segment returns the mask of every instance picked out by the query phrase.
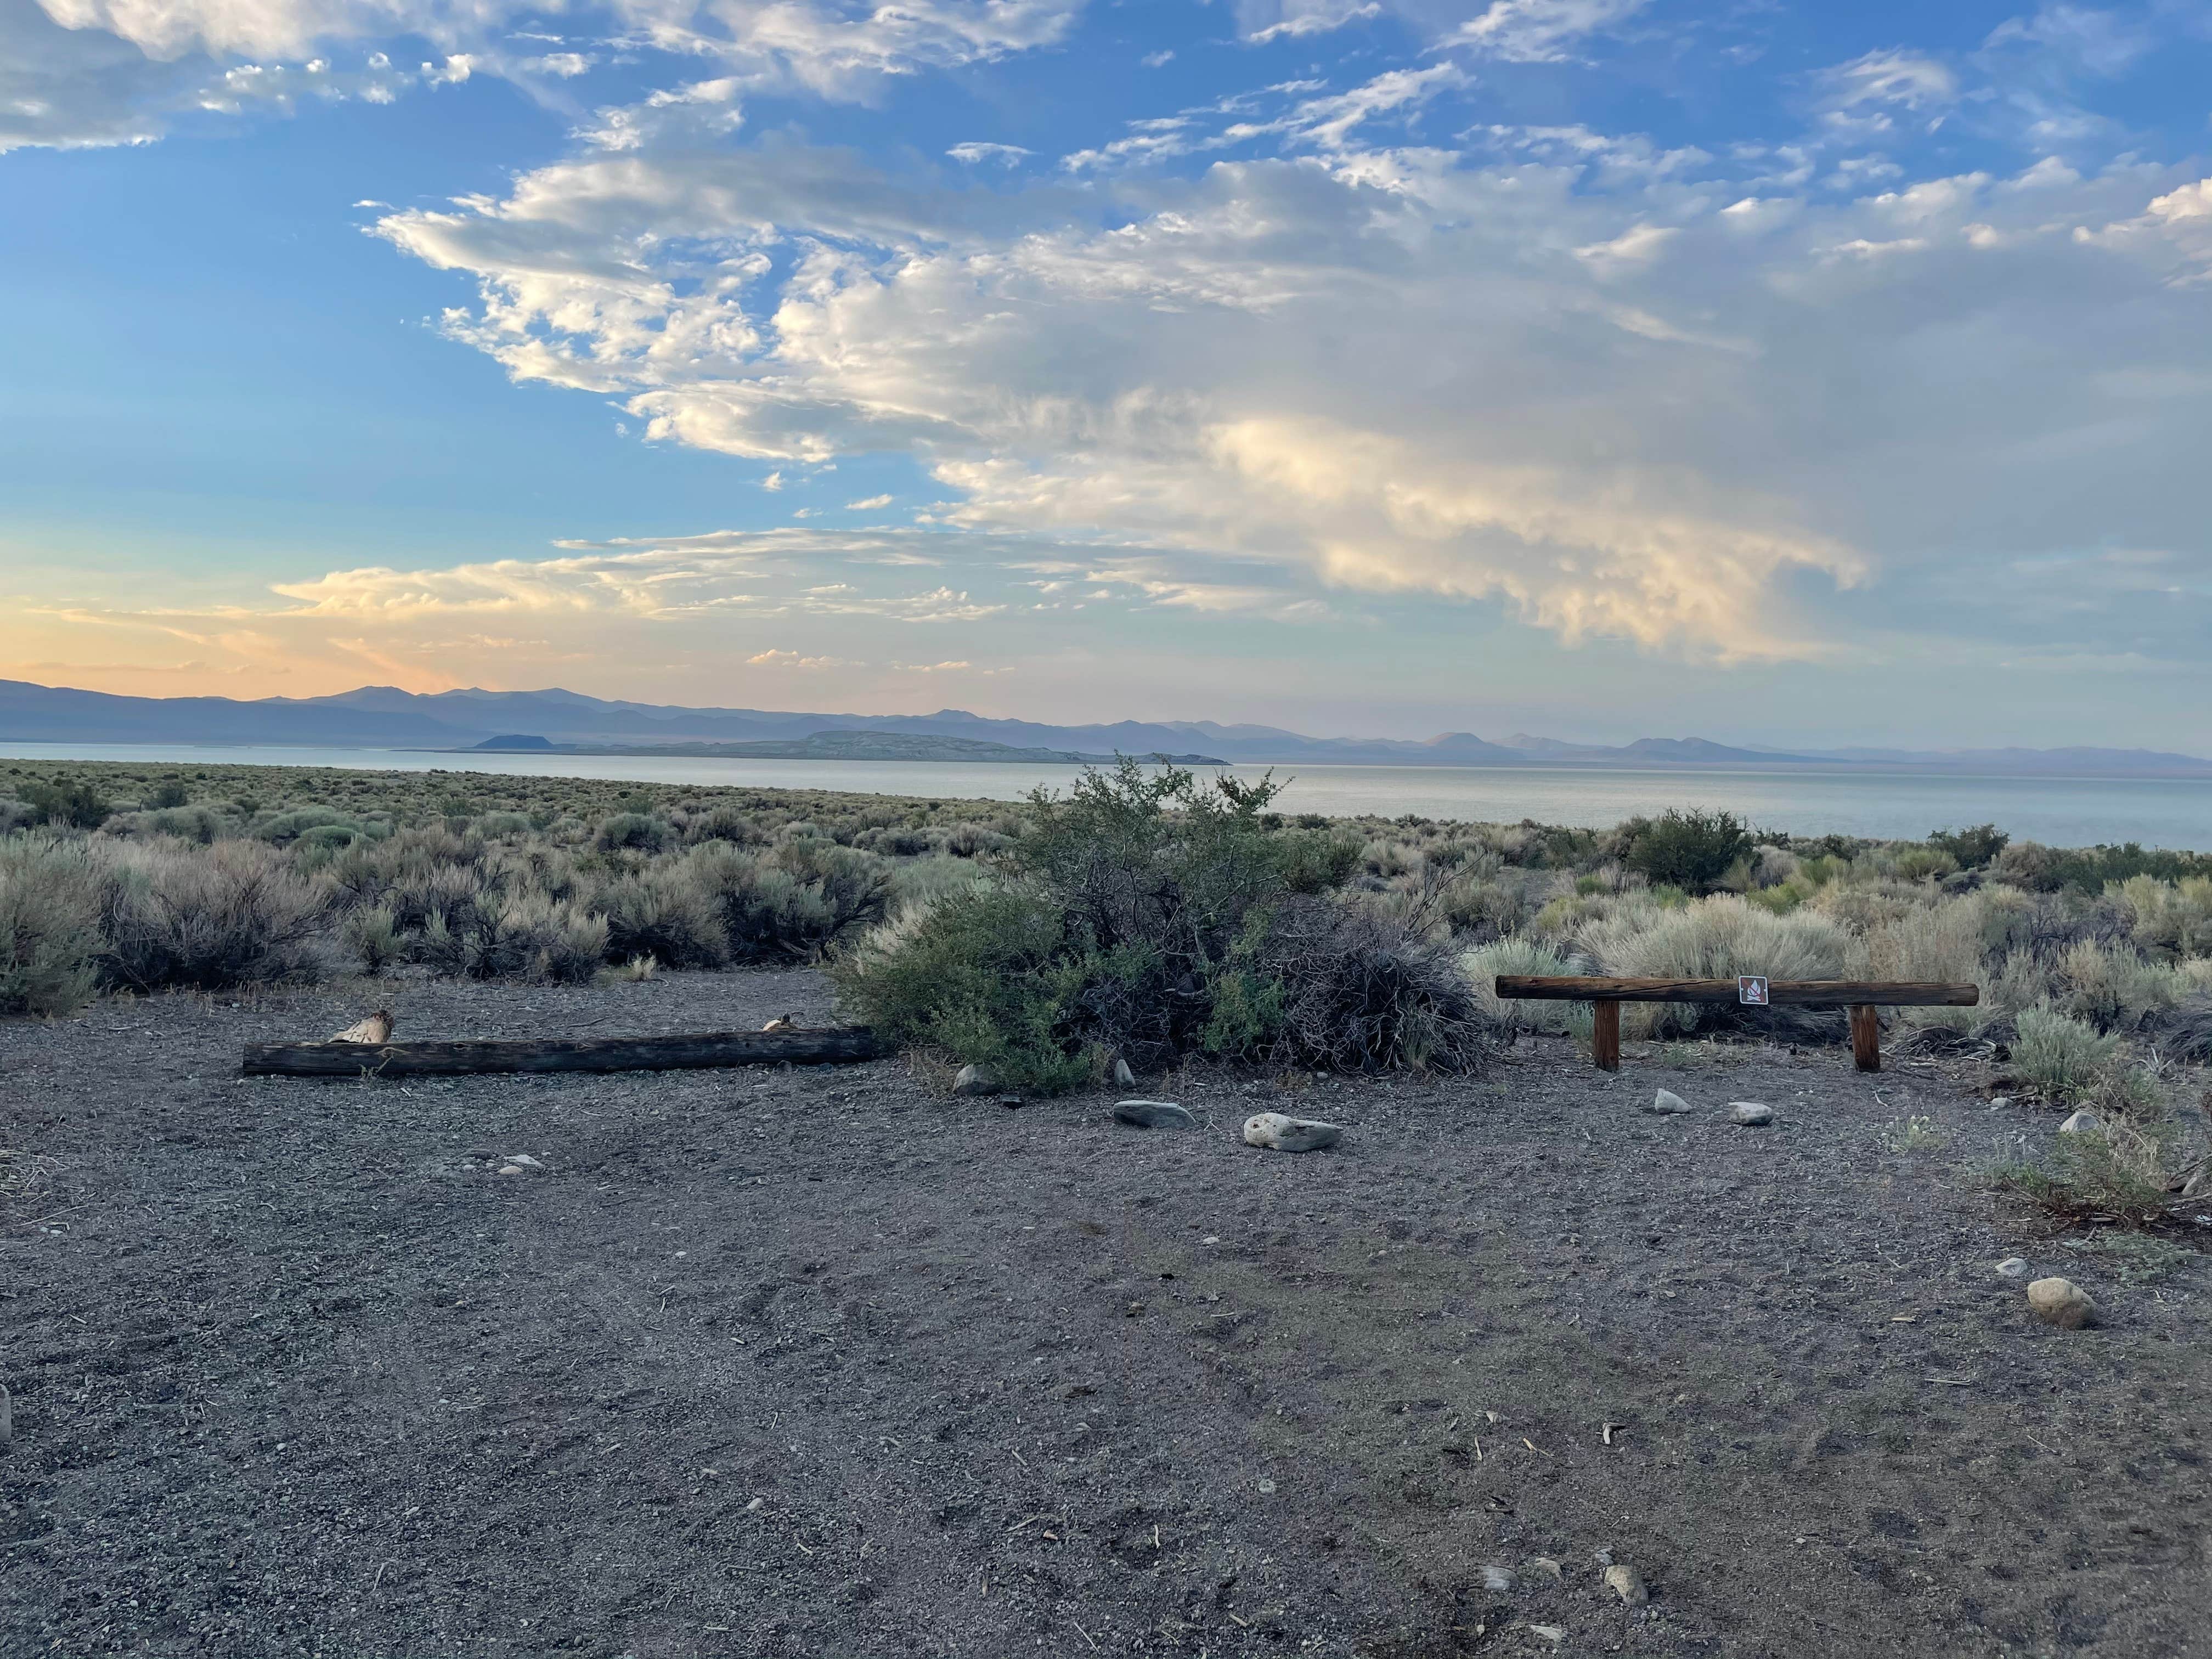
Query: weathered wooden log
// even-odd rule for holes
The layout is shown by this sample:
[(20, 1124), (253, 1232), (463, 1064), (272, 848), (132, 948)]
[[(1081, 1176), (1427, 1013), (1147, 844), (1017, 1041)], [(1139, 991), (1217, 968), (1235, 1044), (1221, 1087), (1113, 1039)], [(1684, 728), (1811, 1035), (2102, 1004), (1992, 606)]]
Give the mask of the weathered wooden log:
[(381, 1076), (686, 1069), (789, 1063), (798, 1065), (848, 1063), (872, 1060), (888, 1051), (866, 1027), (832, 1030), (781, 1033), (737, 1031), (691, 1035), (564, 1040), (424, 1041), (374, 1045), (325, 1042), (246, 1044), (241, 1070), (245, 1076)]
[[(1617, 977), (1497, 975), (1496, 992), (1501, 999), (1570, 1000), (1573, 1001), (1739, 1002), (1740, 988), (1735, 981)], [(1775, 1005), (1815, 1006), (1977, 1006), (1980, 998), (1976, 985), (1898, 981), (1790, 981), (1776, 980), (1768, 984), (1769, 1002)]]

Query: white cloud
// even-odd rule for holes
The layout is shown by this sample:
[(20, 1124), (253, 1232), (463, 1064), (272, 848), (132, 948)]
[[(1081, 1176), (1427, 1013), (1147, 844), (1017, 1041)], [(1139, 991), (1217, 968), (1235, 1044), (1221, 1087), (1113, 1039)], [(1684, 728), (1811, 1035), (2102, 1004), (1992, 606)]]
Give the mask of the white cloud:
[(847, 506), (848, 511), (873, 511), (890, 506), (895, 498), (887, 493), (849, 501)]
[(1644, 9), (1646, 0), (1492, 0), (1485, 11), (1462, 24), (1449, 40), (1510, 62), (1558, 62), (1569, 58), (1573, 44), (1620, 24)]
[(968, 142), (954, 145), (945, 152), (947, 155), (965, 164), (975, 166), (988, 161), (1012, 167), (1033, 152), (1021, 146), (997, 143)]
[(1285, 38), (1294, 39), (1331, 32), (1353, 22), (1380, 15), (1382, 8), (1373, 0), (1241, 0), (1237, 9), (1240, 30), (1244, 39), (1255, 45)]
[(860, 668), (867, 665), (828, 655), (808, 655), (795, 651), (771, 648), (745, 659), (750, 666), (812, 672), (842, 668)]

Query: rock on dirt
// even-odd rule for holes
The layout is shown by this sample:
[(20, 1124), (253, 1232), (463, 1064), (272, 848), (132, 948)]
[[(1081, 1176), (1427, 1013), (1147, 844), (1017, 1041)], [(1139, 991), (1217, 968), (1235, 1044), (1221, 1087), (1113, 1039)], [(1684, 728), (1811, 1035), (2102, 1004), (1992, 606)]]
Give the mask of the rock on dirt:
[(1133, 1087), (1137, 1079), (1124, 1058), (1117, 1056), (1114, 1062), (1112, 1080), (1117, 1087)]
[(2000, 1276), (2008, 1279), (2024, 1279), (2032, 1270), (2031, 1264), (2022, 1257), (2012, 1256), (1996, 1263), (1994, 1270)]
[(2037, 1280), (2028, 1286), (2027, 1299), (2031, 1311), (2039, 1318), (2062, 1329), (2077, 1329), (2093, 1322), (2098, 1312), (2096, 1305), (2086, 1291), (2069, 1279), (2053, 1276)]
[(2064, 1134), (2102, 1134), (2104, 1127), (2101, 1120), (2094, 1113), (2085, 1109), (2077, 1109), (2060, 1125), (2058, 1133)]
[(955, 1078), (953, 1091), (957, 1096), (970, 1097), (999, 1093), (999, 1082), (981, 1066), (970, 1063), (960, 1068)]
[(1503, 1594), (1510, 1592), (1515, 1587), (1516, 1577), (1512, 1570), (1501, 1565), (1487, 1565), (1479, 1569), (1485, 1590), (1493, 1593)]
[(1685, 1115), (1695, 1109), (1680, 1096), (1668, 1090), (1662, 1088), (1657, 1091), (1650, 1109), (1652, 1113), (1661, 1115)]
[(1605, 1584), (1617, 1593), (1624, 1602), (1632, 1605), (1642, 1604), (1649, 1600), (1649, 1592), (1638, 1570), (1632, 1565), (1623, 1564), (1608, 1566), (1602, 1574)]
[(1112, 1112), (1116, 1121), (1147, 1128), (1187, 1128), (1194, 1126), (1195, 1120), (1188, 1109), (1175, 1103), (1136, 1099), (1116, 1102)]
[(1316, 1120), (1298, 1118), (1275, 1112), (1261, 1112), (1249, 1116), (1243, 1124), (1243, 1137), (1248, 1146), (1290, 1152), (1304, 1152), (1334, 1146), (1341, 1139), (1341, 1127)]
[(1772, 1109), (1763, 1103), (1753, 1102), (1738, 1102), (1731, 1104), (1728, 1109), (1729, 1121), (1737, 1125), (1747, 1127), (1762, 1127), (1771, 1125), (1773, 1121)]

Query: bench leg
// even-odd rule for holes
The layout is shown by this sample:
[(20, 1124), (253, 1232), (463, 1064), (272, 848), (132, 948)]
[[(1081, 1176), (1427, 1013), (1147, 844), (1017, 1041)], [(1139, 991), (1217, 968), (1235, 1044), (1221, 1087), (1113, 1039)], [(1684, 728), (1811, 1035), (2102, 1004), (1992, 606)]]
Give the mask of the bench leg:
[(1874, 1004), (1850, 1005), (1849, 1011), (1854, 1057), (1857, 1070), (1872, 1073), (1881, 1071), (1879, 1012)]
[(1620, 1006), (1619, 1002), (1601, 1000), (1594, 1003), (1593, 1062), (1598, 1069), (1617, 1073), (1620, 1068)]

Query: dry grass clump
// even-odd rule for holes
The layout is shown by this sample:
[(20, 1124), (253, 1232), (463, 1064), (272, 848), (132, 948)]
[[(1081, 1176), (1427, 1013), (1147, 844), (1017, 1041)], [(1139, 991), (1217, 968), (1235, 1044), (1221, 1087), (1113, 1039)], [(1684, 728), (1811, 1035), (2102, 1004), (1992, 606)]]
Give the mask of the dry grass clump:
[(0, 841), (0, 1014), (50, 1017), (73, 1013), (90, 1001), (99, 986), (94, 958), (100, 946), (98, 877), (84, 844), (19, 834)]

